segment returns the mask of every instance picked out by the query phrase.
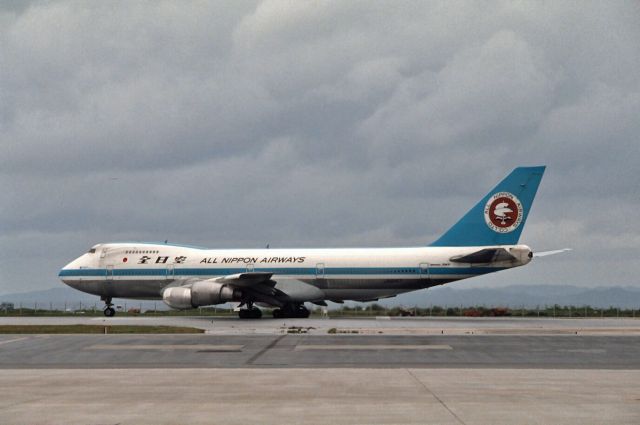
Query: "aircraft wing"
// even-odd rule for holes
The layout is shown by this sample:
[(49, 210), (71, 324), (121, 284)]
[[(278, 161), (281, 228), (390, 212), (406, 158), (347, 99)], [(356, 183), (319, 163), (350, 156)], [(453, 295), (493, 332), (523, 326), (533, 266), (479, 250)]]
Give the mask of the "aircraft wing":
[(246, 299), (270, 305), (281, 306), (288, 302), (303, 302), (309, 300), (316, 300), (320, 301), (324, 299), (324, 294), (321, 290), (314, 286), (299, 280), (284, 277), (276, 280), (272, 279), (273, 273), (267, 272), (246, 272), (213, 279), (216, 283), (228, 285), (241, 290), (244, 294)]
[(247, 295), (256, 300), (269, 303), (273, 303), (272, 298), (282, 295), (280, 291), (275, 288), (276, 281), (271, 279), (273, 273), (267, 272), (245, 272), (221, 277), (214, 279), (215, 282), (229, 285), (242, 290)]
[(182, 281), (178, 286), (189, 287), (196, 283), (205, 281), (223, 284), (228, 284), (235, 287), (242, 288), (248, 288), (263, 284), (270, 286), (274, 285), (275, 281), (271, 280), (273, 273), (261, 272), (246, 272), (244, 273), (240, 273), (207, 279), (204, 280), (196, 277), (191, 277)]
[(216, 282), (229, 284), (239, 288), (246, 288), (255, 287), (256, 285), (265, 284), (272, 287), (276, 283), (271, 280), (273, 273), (267, 272), (244, 272), (246, 273), (241, 273), (229, 275), (214, 279)]
[(517, 259), (504, 248), (487, 248), (462, 256), (455, 256), (450, 258), (450, 261), (460, 263), (489, 263), (501, 261), (509, 261)]
[[(324, 300), (324, 294), (321, 290), (314, 286), (299, 280), (284, 277), (277, 280), (272, 279), (273, 273), (267, 272), (245, 272), (205, 280), (197, 279), (184, 280), (178, 288), (184, 288), (186, 298), (195, 293), (210, 301), (208, 293), (213, 293), (221, 303), (232, 299), (221, 299), (222, 287), (230, 288), (227, 291), (240, 291), (227, 293), (228, 297), (235, 297), (234, 299), (240, 301), (240, 305), (251, 302), (280, 307), (292, 302), (319, 301)], [(165, 300), (170, 306), (192, 305), (178, 299), (175, 303)], [(167, 297), (173, 297), (171, 291)], [(177, 291), (176, 297), (182, 296)], [(166, 290), (175, 291), (172, 287)]]

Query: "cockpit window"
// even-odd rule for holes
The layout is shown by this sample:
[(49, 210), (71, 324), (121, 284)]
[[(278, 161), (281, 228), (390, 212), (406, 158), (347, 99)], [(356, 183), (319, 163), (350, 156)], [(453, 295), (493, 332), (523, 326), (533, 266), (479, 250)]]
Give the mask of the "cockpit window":
[(96, 249), (95, 248), (91, 248), (88, 252), (88, 253), (92, 254), (96, 252)]

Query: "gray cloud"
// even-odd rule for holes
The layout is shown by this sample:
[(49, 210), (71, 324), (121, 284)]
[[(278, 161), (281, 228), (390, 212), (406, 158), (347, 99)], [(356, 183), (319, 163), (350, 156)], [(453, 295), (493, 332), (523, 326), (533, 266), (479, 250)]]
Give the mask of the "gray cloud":
[(0, 180), (4, 195), (0, 208), (0, 293), (54, 286), (58, 268), (96, 242), (115, 240), (169, 240), (215, 247), (296, 246), (366, 246), (423, 245), (437, 237), (513, 167), (523, 164), (547, 164), (549, 168), (522, 240), (538, 249), (574, 246), (574, 253), (546, 259), (532, 266), (457, 285), (493, 285), (517, 280), (532, 283), (633, 284), (639, 271), (635, 252), (640, 242), (639, 206), (640, 62), (640, 10), (635, 2), (541, 3), (332, 2), (96, 3), (58, 1), (6, 3), (0, 10)]

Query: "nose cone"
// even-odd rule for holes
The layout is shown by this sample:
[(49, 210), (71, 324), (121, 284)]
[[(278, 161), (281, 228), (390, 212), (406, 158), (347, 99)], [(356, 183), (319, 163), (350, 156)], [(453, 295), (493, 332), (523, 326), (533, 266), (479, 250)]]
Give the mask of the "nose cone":
[(66, 284), (72, 286), (72, 283), (78, 279), (73, 277), (77, 275), (78, 270), (85, 266), (84, 255), (77, 258), (66, 265), (60, 270), (58, 275), (61, 281)]
[(68, 284), (69, 278), (71, 274), (72, 267), (73, 263), (77, 260), (74, 260), (66, 265), (59, 271), (58, 276), (63, 283)]

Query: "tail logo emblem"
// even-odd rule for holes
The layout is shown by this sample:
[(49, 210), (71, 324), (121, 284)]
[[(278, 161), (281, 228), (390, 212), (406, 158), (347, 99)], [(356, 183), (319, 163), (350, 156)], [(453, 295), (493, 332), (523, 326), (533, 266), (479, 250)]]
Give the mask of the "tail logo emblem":
[(484, 208), (484, 216), (486, 224), (494, 231), (500, 233), (508, 233), (518, 228), (522, 221), (523, 211), (522, 204), (516, 196), (508, 192), (499, 192), (490, 197)]

